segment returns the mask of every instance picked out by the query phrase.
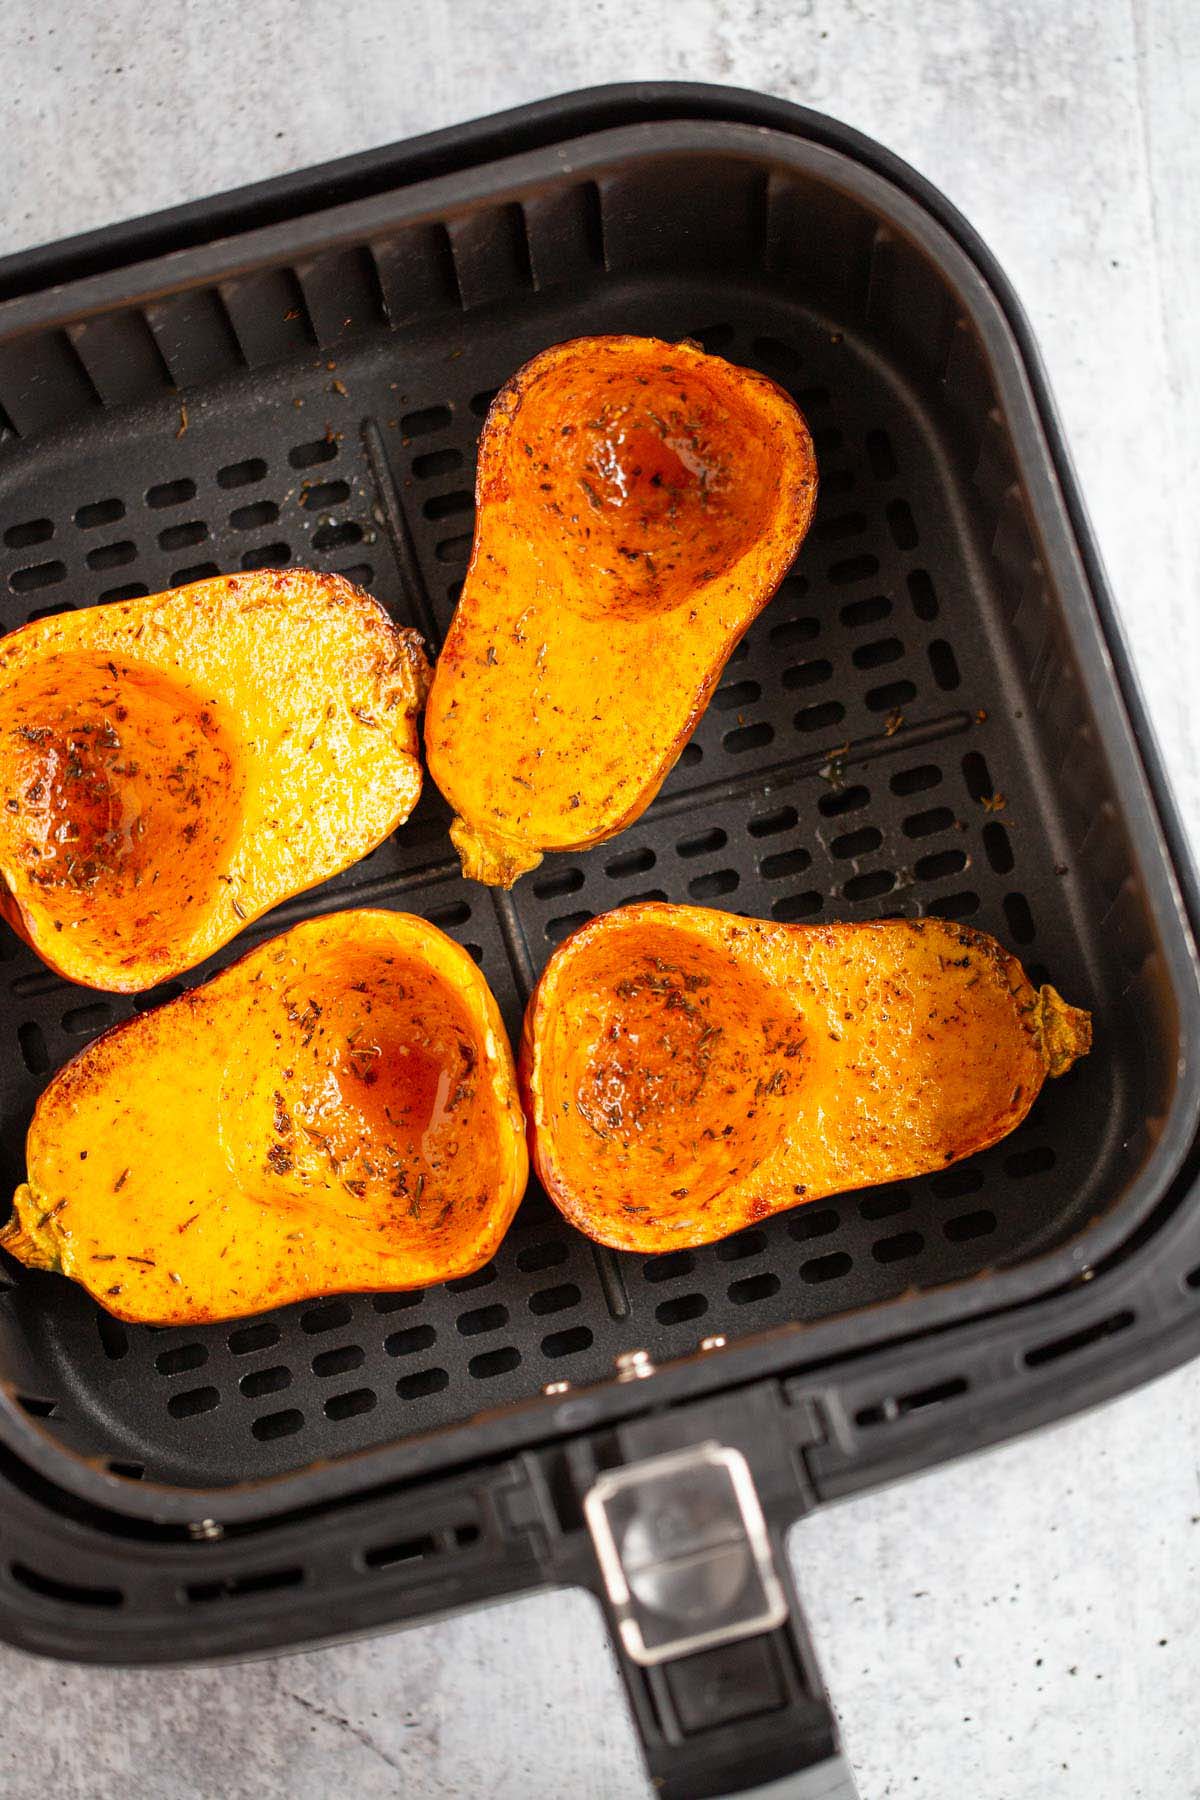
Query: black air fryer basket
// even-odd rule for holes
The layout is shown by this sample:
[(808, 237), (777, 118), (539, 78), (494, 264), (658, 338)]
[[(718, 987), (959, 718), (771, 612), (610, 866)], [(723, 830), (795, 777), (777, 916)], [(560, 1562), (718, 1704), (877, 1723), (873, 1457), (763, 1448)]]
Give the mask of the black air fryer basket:
[[(513, 1030), (550, 948), (589, 914), (641, 898), (701, 902), (783, 921), (927, 914), (980, 925), (1095, 1016), (1095, 1049), (1002, 1145), (942, 1174), (803, 1207), (707, 1249), (644, 1259), (592, 1247), (533, 1188), (493, 1265), (434, 1291), (331, 1299), (220, 1327), (163, 1330), (118, 1325), (68, 1282), (8, 1265), (0, 1307), (0, 1632), (29, 1650), (117, 1664), (246, 1655), (372, 1629), (556, 1581), (589, 1585), (604, 1603), (652, 1771), (668, 1794), (718, 1793), (807, 1767), (814, 1797), (845, 1773), (779, 1545), (784, 1528), (813, 1506), (1056, 1417), (1185, 1359), (1200, 1343), (1195, 887), (1032, 342), (1005, 278), (962, 219), (913, 172), (843, 126), (776, 101), (716, 88), (645, 86), (587, 92), (8, 260), (0, 266), (0, 563), (5, 629), (52, 610), (154, 592), (213, 573), (293, 562), (346, 573), (436, 645), (452, 613), (470, 546), (476, 436), (493, 391), (539, 348), (579, 334), (627, 331), (690, 339), (781, 380), (810, 419), (822, 472), (819, 514), (792, 573), (737, 651), (692, 742), (646, 816), (609, 844), (548, 860), (509, 895), (463, 882), (430, 784), (411, 823), (357, 867), (256, 924), (191, 981), (300, 917), (358, 903), (420, 912), (471, 948)], [(126, 1000), (71, 988), (4, 930), (0, 1153), (6, 1190), (21, 1177), (24, 1130), (48, 1077), (94, 1033), (172, 991)]]

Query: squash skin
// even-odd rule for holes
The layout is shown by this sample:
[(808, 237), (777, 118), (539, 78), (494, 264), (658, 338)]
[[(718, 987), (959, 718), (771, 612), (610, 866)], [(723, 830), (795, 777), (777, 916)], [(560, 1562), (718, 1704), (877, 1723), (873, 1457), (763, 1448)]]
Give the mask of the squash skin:
[(480, 442), (474, 544), (462, 593), (434, 673), (424, 727), (428, 770), (457, 815), (450, 831), (468, 877), (508, 888), (548, 850), (579, 849), (616, 835), (647, 808), (690, 737), (735, 645), (777, 589), (808, 529), (816, 499), (817, 475), (811, 436), (789, 395), (767, 378), (685, 344), (629, 335), (576, 339), (544, 351), (519, 370), (492, 402)]
[(549, 1195), (571, 1223), (600, 1243), (638, 1254), (701, 1246), (808, 1200), (938, 1170), (1003, 1138), (1025, 1118), (1047, 1075), (1060, 1075), (1091, 1047), (1090, 1017), (1046, 987), (1035, 991), (1017, 961), (987, 934), (935, 919), (801, 926), (747, 920), (708, 909), (647, 903), (599, 916), (564, 942), (547, 964), (526, 1012), (519, 1065), (534, 1165)]
[(131, 1323), (196, 1324), (240, 1317), (295, 1300), (349, 1291), (408, 1289), (472, 1273), (493, 1255), (524, 1193), (529, 1168), (512, 1054), (494, 998), (468, 952), (419, 917), (360, 910), (307, 921), (255, 949), (202, 987), (110, 1029), (61, 1070), (38, 1101), (27, 1142), (27, 1174), (0, 1245), (29, 1266), (54, 1269), (79, 1282), (106, 1310)]
[(139, 992), (196, 965), (265, 911), (357, 862), (409, 816), (421, 790), (417, 719), (429, 672), (418, 635), (395, 627), (376, 601), (341, 578), (295, 569), (214, 578), (159, 595), (50, 617), (19, 628), (0, 642), (0, 911), (51, 968), (73, 982), (114, 992)]

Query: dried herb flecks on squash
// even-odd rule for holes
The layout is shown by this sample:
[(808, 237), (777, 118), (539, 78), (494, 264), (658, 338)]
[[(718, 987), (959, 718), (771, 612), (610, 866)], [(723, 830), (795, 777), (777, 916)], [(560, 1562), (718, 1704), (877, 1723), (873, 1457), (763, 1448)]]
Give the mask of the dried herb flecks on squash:
[(432, 683), (424, 732), (430, 773), (457, 815), (450, 831), (468, 876), (507, 888), (549, 850), (577, 849), (610, 838), (638, 817), (654, 797), (697, 723), (734, 646), (777, 589), (806, 533), (816, 498), (816, 467), (809, 430), (789, 396), (768, 378), (683, 344), (625, 335), (577, 339), (538, 354), (496, 395), (479, 444), (474, 543), (465, 583)]

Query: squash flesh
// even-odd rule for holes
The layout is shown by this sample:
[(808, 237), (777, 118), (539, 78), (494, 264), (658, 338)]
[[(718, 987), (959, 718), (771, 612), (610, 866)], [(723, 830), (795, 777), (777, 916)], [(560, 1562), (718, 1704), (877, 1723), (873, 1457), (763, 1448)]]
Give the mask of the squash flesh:
[(597, 918), (565, 942), (548, 964), (527, 1012), (520, 1064), (536, 1168), (548, 1192), (572, 1223), (603, 1244), (642, 1253), (706, 1244), (783, 1209), (843, 1191), (928, 1173), (998, 1141), (1022, 1121), (1048, 1074), (1061, 1074), (1091, 1044), (1088, 1014), (1066, 1006), (1051, 988), (1034, 991), (1017, 962), (986, 934), (933, 919), (806, 927), (766, 924), (702, 909), (649, 903)]
[(165, 594), (52, 617), (20, 629), (0, 642), (0, 910), (50, 966), (75, 982), (119, 992), (139, 991), (197, 964), (270, 907), (342, 870), (372, 849), (410, 814), (421, 787), (416, 724), (427, 672), (416, 634), (397, 630), (377, 603), (344, 580), (300, 570), (216, 578)]
[(237, 1317), (290, 1301), (345, 1291), (418, 1287), (474, 1271), (494, 1252), (525, 1189), (527, 1157), (511, 1052), (490, 990), (467, 952), (426, 922), (408, 915), (357, 911), (308, 921), (253, 951), (205, 985), (105, 1033), (60, 1072), (39, 1101), (26, 1145), (28, 1177), (0, 1243), (23, 1261), (67, 1273), (121, 1319), (157, 1323), (194, 1323)]
[(475, 540), (462, 595), (435, 670), (424, 727), (429, 772), (458, 815), (450, 830), (468, 876), (507, 887), (545, 852), (592, 845), (619, 832), (648, 806), (700, 717), (731, 651), (778, 586), (804, 537), (815, 504), (816, 471), (808, 429), (788, 396), (771, 381), (685, 345), (631, 337), (598, 337), (562, 344), (532, 359), (495, 398), (480, 442)]

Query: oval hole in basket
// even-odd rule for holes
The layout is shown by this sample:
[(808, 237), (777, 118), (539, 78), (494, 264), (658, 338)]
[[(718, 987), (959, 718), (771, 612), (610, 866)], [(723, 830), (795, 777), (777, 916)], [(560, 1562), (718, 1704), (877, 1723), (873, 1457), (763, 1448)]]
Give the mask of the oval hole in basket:
[(256, 1439), (266, 1442), (274, 1441), (297, 1433), (303, 1428), (304, 1416), (298, 1409), (292, 1408), (261, 1416), (252, 1422), (251, 1431)]
[(65, 579), (67, 571), (65, 563), (56, 560), (30, 566), (13, 572), (8, 579), (13, 592), (27, 592), (53, 585)]
[[(758, 837), (773, 835), (792, 828), (798, 823), (798, 812), (794, 806), (783, 806), (764, 813), (754, 815), (748, 823), (747, 830), (751, 836)], [(725, 834), (721, 833), (721, 844), (715, 847), (722, 847), (725, 840)], [(685, 850), (680, 845), (680, 854), (691, 854)], [(703, 841), (694, 839), (689, 842)]]
[(323, 1409), (326, 1417), (336, 1422), (346, 1418), (359, 1416), (374, 1409), (377, 1403), (377, 1397), (373, 1389), (363, 1387), (330, 1397), (325, 1403)]
[(692, 1293), (673, 1297), (658, 1304), (655, 1310), (655, 1318), (660, 1324), (669, 1325), (679, 1324), (701, 1317), (708, 1309), (708, 1298), (702, 1294)]
[(34, 546), (52, 538), (54, 534), (54, 525), (50, 519), (42, 518), (21, 523), (7, 528), (2, 536), (6, 546), (12, 548), (25, 548)]
[(48, 1072), (50, 1065), (49, 1051), (40, 1025), (35, 1021), (27, 1021), (19, 1026), (17, 1036), (22, 1059), (28, 1072), (34, 1075), (40, 1075)]
[(766, 1247), (767, 1241), (766, 1234), (760, 1230), (748, 1228), (722, 1241), (715, 1247), (718, 1260), (727, 1262), (745, 1260), (761, 1254)]
[(461, 451), (454, 448), (447, 448), (418, 456), (412, 461), (412, 474), (418, 479), (428, 479), (452, 472), (462, 466), (464, 459)]
[(146, 503), (150, 508), (159, 509), (181, 504), (194, 498), (197, 490), (195, 482), (187, 477), (154, 485), (147, 490), (145, 496)]
[(685, 859), (712, 854), (724, 848), (728, 840), (726, 831), (718, 827), (713, 827), (680, 840), (676, 845), (677, 854)]
[(763, 721), (726, 732), (722, 740), (723, 746), (729, 754), (739, 755), (770, 744), (774, 738), (774, 727), (766, 721)]
[(647, 846), (639, 846), (612, 858), (605, 865), (605, 875), (612, 880), (621, 880), (637, 874), (644, 874), (656, 865), (656, 853)]
[(885, 595), (874, 595), (848, 603), (840, 607), (839, 618), (842, 624), (849, 628), (854, 629), (876, 623), (890, 616), (892, 609), (892, 601)]
[(88, 553), (85, 560), (88, 568), (97, 571), (124, 566), (136, 560), (137, 548), (133, 541), (125, 540), (99, 547)]
[(479, 1354), (471, 1358), (468, 1364), (468, 1372), (474, 1379), (483, 1380), (492, 1379), (509, 1372), (518, 1367), (522, 1359), (519, 1351), (512, 1345)]
[(539, 1290), (530, 1296), (528, 1303), (530, 1311), (536, 1315), (541, 1316), (569, 1309), (579, 1304), (582, 1298), (581, 1289), (574, 1283), (564, 1283), (553, 1287)]
[(940, 896), (929, 903), (926, 910), (929, 915), (949, 919), (958, 919), (972, 916), (980, 907), (980, 896), (971, 890), (946, 896)]
[(839, 701), (827, 700), (799, 710), (794, 716), (793, 725), (797, 731), (807, 733), (831, 728), (841, 722), (845, 715), (845, 708)]
[(371, 1297), (371, 1308), (378, 1314), (389, 1314), (393, 1312), (412, 1308), (420, 1304), (424, 1298), (424, 1290), (409, 1290), (405, 1291), (380, 1293)]
[(891, 891), (895, 884), (895, 874), (889, 870), (881, 869), (866, 872), (852, 877), (843, 885), (842, 894), (847, 901), (858, 902), (877, 898)]
[(560, 1241), (552, 1240), (527, 1246), (518, 1252), (516, 1259), (517, 1268), (524, 1272), (538, 1272), (547, 1268), (559, 1266), (568, 1259), (569, 1252), (566, 1244)]
[(266, 1348), (272, 1347), (280, 1341), (280, 1328), (271, 1322), (259, 1322), (246, 1326), (241, 1326), (230, 1332), (227, 1342), (230, 1352), (235, 1355), (247, 1354)]
[(170, 1376), (202, 1366), (208, 1361), (208, 1348), (197, 1341), (174, 1346), (162, 1351), (155, 1357), (155, 1368), (159, 1374)]
[(221, 1400), (219, 1390), (212, 1385), (173, 1394), (167, 1403), (167, 1411), (173, 1418), (180, 1419), (199, 1415), (215, 1409)]
[(997, 1227), (997, 1217), (991, 1210), (980, 1209), (967, 1214), (958, 1215), (943, 1224), (943, 1233), (950, 1242), (966, 1242), (991, 1234)]
[(801, 1264), (799, 1273), (802, 1280), (810, 1284), (818, 1284), (840, 1278), (849, 1272), (852, 1266), (852, 1259), (846, 1252), (836, 1251), (821, 1257), (811, 1259)]
[(275, 502), (268, 500), (261, 500), (236, 509), (230, 515), (230, 525), (235, 529), (257, 529), (264, 525), (274, 523), (279, 517), (279, 508)]
[(917, 839), (936, 834), (948, 829), (954, 825), (954, 813), (947, 807), (937, 807), (911, 815), (904, 820), (902, 828), (905, 835), (910, 838)]
[(649, 1259), (645, 1263), (643, 1272), (646, 1280), (655, 1283), (679, 1279), (691, 1274), (696, 1266), (696, 1260), (693, 1252), (681, 1250)]
[(853, 811), (859, 810), (870, 803), (871, 796), (870, 791), (865, 785), (857, 784), (851, 786), (833, 789), (818, 798), (818, 810), (824, 818), (839, 817)]
[(906, 1231), (878, 1241), (872, 1247), (872, 1256), (878, 1262), (886, 1264), (908, 1259), (920, 1253), (924, 1248), (925, 1240), (922, 1234), (916, 1231)]
[(472, 1336), (484, 1334), (501, 1328), (508, 1323), (509, 1315), (507, 1307), (498, 1303), (467, 1311), (457, 1319), (457, 1330), (461, 1336)]
[(822, 911), (824, 906), (824, 895), (814, 889), (800, 893), (786, 896), (772, 902), (770, 911), (773, 919), (779, 922), (790, 923), (814, 916)]
[(341, 504), (349, 498), (351, 489), (345, 480), (332, 480), (315, 483), (301, 488), (301, 504), (305, 509), (319, 511)]
[(898, 466), (890, 438), (884, 429), (876, 429), (868, 432), (865, 442), (868, 459), (872, 472), (877, 480), (885, 480), (894, 477), (898, 471)]
[(170, 552), (189, 547), (206, 540), (209, 535), (208, 525), (202, 520), (192, 520), (164, 528), (158, 535), (158, 543), (161, 550)]
[(284, 567), (289, 563), (291, 556), (290, 548), (286, 543), (280, 542), (267, 545), (246, 553), (241, 557), (241, 568), (246, 571)]
[(551, 1359), (555, 1359), (580, 1352), (591, 1347), (594, 1340), (592, 1331), (587, 1326), (577, 1325), (546, 1335), (541, 1341), (541, 1349), (544, 1356)]
[(810, 866), (812, 858), (809, 852), (800, 845), (792, 849), (767, 856), (761, 859), (758, 872), (767, 880), (775, 880), (801, 873)]
[(294, 447), (288, 452), (288, 460), (293, 468), (301, 468), (313, 466), (334, 459), (339, 451), (336, 438), (331, 434)]
[(307, 1334), (318, 1334), (350, 1324), (353, 1314), (352, 1308), (347, 1301), (335, 1299), (305, 1311), (300, 1318), (301, 1329)]
[(728, 1298), (733, 1305), (743, 1305), (752, 1304), (772, 1297), (780, 1290), (781, 1284), (779, 1277), (770, 1271), (764, 1271), (742, 1278), (731, 1283), (728, 1289)]
[(1014, 939), (1020, 944), (1027, 944), (1032, 942), (1037, 934), (1032, 913), (1026, 897), (1020, 893), (1010, 893), (1004, 897), (1003, 908), (1008, 925)]
[(694, 900), (704, 902), (719, 898), (732, 892), (739, 886), (740, 878), (736, 870), (730, 869), (719, 869), (693, 878), (688, 884), (689, 897)]
[(790, 690), (811, 688), (822, 684), (831, 678), (833, 671), (833, 664), (827, 659), (817, 657), (784, 669), (782, 680), (783, 688)]
[(113, 523), (124, 518), (126, 509), (122, 501), (116, 498), (110, 498), (82, 506), (74, 513), (74, 523), (81, 529), (94, 529), (106, 524)]
[(917, 569), (910, 572), (907, 578), (907, 584), (914, 612), (918, 618), (925, 622), (929, 622), (937, 618), (939, 611), (939, 604), (933, 581), (927, 570)]
[(875, 826), (863, 826), (853, 831), (839, 835), (830, 843), (830, 854), (841, 860), (852, 860), (871, 853), (878, 849), (883, 841), (882, 833)]
[(836, 1209), (820, 1208), (811, 1203), (798, 1209), (787, 1221), (787, 1232), (794, 1240), (802, 1242), (830, 1234), (840, 1227), (841, 1217)]
[(426, 1397), (444, 1390), (449, 1384), (450, 1377), (445, 1369), (436, 1367), (415, 1372), (401, 1377), (396, 1384), (396, 1390), (399, 1397), (406, 1400), (413, 1400)]
[(584, 876), (582, 871), (576, 868), (569, 867), (540, 875), (532, 881), (532, 891), (539, 898), (550, 898), (577, 892), (584, 884)]
[(251, 1371), (241, 1377), (238, 1384), (241, 1393), (248, 1398), (259, 1398), (271, 1393), (282, 1391), (290, 1386), (293, 1378), (291, 1369), (283, 1365), (275, 1365), (264, 1369)]
[(313, 1357), (311, 1365), (314, 1375), (323, 1378), (352, 1371), (362, 1366), (365, 1359), (365, 1353), (361, 1346), (348, 1344), (319, 1353)]
[(267, 472), (267, 464), (262, 458), (249, 458), (236, 463), (225, 465), (217, 470), (217, 482), (222, 488), (229, 489), (252, 484), (262, 480)]
[(428, 1324), (420, 1324), (390, 1334), (384, 1340), (384, 1349), (387, 1354), (394, 1357), (407, 1356), (429, 1348), (436, 1340), (436, 1330)]

